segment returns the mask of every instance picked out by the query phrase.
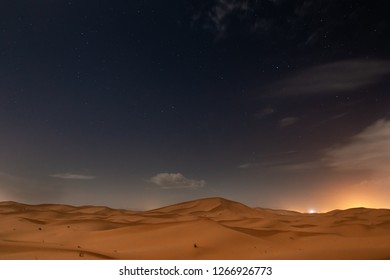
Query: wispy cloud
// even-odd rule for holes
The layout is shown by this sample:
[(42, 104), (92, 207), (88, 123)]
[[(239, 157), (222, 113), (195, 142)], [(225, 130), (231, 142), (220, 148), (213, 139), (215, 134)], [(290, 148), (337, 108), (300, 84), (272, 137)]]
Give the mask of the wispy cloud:
[(272, 85), (267, 90), (269, 95), (277, 96), (319, 95), (350, 92), (382, 81), (385, 77), (390, 76), (390, 61), (372, 60), (349, 60), (330, 63), (312, 67), (289, 77)]
[(266, 107), (260, 111), (255, 113), (254, 116), (257, 119), (261, 119), (267, 116), (271, 115), (275, 113), (275, 109), (273, 107), (269, 106)]
[(180, 173), (160, 173), (150, 178), (150, 180), (149, 181), (157, 185), (163, 189), (197, 189), (202, 188), (206, 185), (204, 180), (198, 180), (186, 178), (185, 176)]
[[(291, 150), (290, 151), (273, 153), (268, 154), (263, 156), (263, 160), (262, 161), (254, 162), (249, 162), (243, 163), (237, 166), (237, 168), (242, 169), (262, 168), (266, 168), (267, 169), (272, 168), (276, 166), (288, 165), (293, 164), (294, 157), (293, 154), (297, 153), (297, 151)], [(288, 157), (287, 159), (285, 158)]]
[(358, 134), (350, 139), (348, 143), (331, 148), (325, 151), (324, 162), (330, 167), (339, 170), (355, 170), (370, 171), (378, 174), (390, 174), (390, 120), (381, 119), (366, 128)]
[(214, 0), (216, 1), (211, 1), (206, 4), (197, 4), (203, 7), (199, 11), (195, 13), (194, 17), (194, 21), (202, 23), (203, 27), (211, 31), (215, 34), (217, 40), (226, 36), (232, 19), (244, 13), (248, 10), (248, 5), (247, 1), (227, 0)]
[[(208, 1), (193, 1), (194, 13), (193, 22), (214, 33), (217, 39), (226, 37), (237, 32), (251, 36), (258, 36), (265, 40), (269, 37), (274, 41), (278, 39), (282, 42), (291, 42), (290, 48), (305, 48), (317, 46), (323, 46), (323, 37), (335, 33), (344, 34), (339, 38), (333, 36), (333, 40), (343, 42), (344, 47), (356, 34), (350, 31), (350, 26), (355, 26), (362, 37), (377, 38), (382, 38), (386, 29), (380, 28), (387, 19), (385, 15), (380, 13), (385, 8), (385, 4), (373, 6), (370, 1), (363, 1), (354, 7), (345, 5), (345, 1), (331, 0), (321, 1), (305, 0), (299, 1), (277, 0), (212, 0)], [(363, 28), (368, 25), (377, 27), (384, 30), (373, 35), (372, 29)], [(369, 8), (373, 15), (378, 13), (378, 17), (367, 17), (366, 12)], [(325, 20), (330, 15), (336, 16), (331, 20)], [(305, 24), (309, 22), (321, 22), (321, 24)], [(343, 15), (342, 18), (336, 15)]]
[(262, 161), (249, 163), (245, 163), (238, 166), (239, 169), (250, 169), (254, 168), (259, 169), (273, 171), (294, 172), (298, 172), (311, 170), (323, 167), (323, 163), (317, 160), (310, 160), (310, 161), (293, 157), (287, 158), (288, 153), (282, 154), (282, 153), (274, 158), (263, 159)]
[(328, 123), (330, 123), (336, 121), (340, 121), (338, 120), (350, 114), (350, 112), (346, 112), (344, 113), (336, 114), (325, 119), (312, 126), (313, 127), (319, 127)]
[(288, 117), (281, 119), (279, 122), (280, 127), (285, 127), (290, 126), (296, 123), (299, 119), (296, 117)]
[(238, 165), (238, 168), (243, 169), (247, 169), (252, 168), (258, 165), (259, 164), (253, 163), (246, 163)]
[(282, 171), (298, 172), (302, 171), (306, 171), (316, 169), (321, 167), (323, 165), (317, 161), (308, 161), (306, 162), (300, 162), (294, 163), (282, 164), (275, 166), (274, 165), (274, 169)]
[(53, 174), (48, 176), (61, 179), (74, 180), (90, 180), (95, 179), (95, 176), (85, 175), (81, 174), (67, 173), (61, 173), (57, 174)]
[(221, 37), (224, 36), (229, 24), (229, 17), (236, 14), (248, 9), (247, 3), (245, 1), (225, 0), (218, 0), (215, 5), (210, 11), (208, 15), (213, 23), (217, 33), (217, 37)]

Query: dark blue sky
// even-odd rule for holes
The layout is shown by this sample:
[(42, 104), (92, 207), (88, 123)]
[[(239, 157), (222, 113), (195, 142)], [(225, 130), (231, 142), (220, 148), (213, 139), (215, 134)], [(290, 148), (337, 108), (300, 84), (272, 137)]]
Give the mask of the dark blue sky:
[(222, 196), (254, 206), (293, 209), (303, 211), (315, 207), (318, 211), (356, 206), (390, 207), (390, 96), (389, 21), (385, 1), (318, 1), (256, 0), (172, 1), (168, 4), (162, 1), (22, 1), (1, 1), (0, 12), (0, 199), (32, 203), (98, 204), (124, 208), (145, 209), (206, 196)]

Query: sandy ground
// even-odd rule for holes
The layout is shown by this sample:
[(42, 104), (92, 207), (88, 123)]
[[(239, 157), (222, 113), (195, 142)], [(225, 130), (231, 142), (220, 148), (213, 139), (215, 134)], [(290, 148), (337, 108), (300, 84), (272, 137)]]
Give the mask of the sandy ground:
[(390, 210), (357, 208), (320, 214), (310, 214), (248, 207), (239, 203), (220, 198), (208, 198), (174, 205), (149, 211), (139, 212), (92, 206), (76, 207), (64, 205), (28, 205), (12, 202), (0, 202), (0, 259), (390, 259)]

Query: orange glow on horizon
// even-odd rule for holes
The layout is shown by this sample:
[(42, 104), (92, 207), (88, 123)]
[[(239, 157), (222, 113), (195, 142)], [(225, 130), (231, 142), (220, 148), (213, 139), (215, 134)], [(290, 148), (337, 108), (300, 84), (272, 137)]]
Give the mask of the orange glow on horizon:
[(343, 210), (345, 209), (362, 207), (367, 208), (385, 208), (390, 209), (390, 189), (382, 182), (375, 182), (366, 181), (356, 184), (346, 184), (338, 186), (333, 186), (329, 187), (324, 186), (323, 191), (310, 193), (306, 194), (305, 197), (301, 197), (297, 196), (279, 201), (281, 208), (296, 211), (303, 213), (323, 213), (338, 209)]

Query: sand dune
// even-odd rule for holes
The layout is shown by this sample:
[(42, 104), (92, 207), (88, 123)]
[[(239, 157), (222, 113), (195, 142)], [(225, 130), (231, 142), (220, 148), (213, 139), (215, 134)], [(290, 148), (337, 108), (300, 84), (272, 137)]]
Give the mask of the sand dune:
[(206, 198), (177, 204), (153, 210), (141, 212), (112, 209), (107, 207), (87, 206), (79, 207), (49, 204), (39, 205), (29, 205), (13, 202), (0, 202), (0, 259), (390, 259), (390, 210), (358, 208), (343, 210), (337, 210), (322, 214), (304, 214), (291, 211), (256, 208), (251, 208), (240, 203), (220, 198)]

